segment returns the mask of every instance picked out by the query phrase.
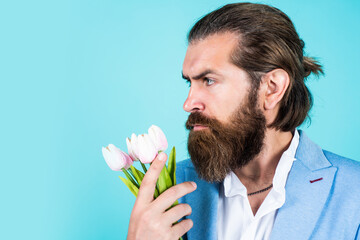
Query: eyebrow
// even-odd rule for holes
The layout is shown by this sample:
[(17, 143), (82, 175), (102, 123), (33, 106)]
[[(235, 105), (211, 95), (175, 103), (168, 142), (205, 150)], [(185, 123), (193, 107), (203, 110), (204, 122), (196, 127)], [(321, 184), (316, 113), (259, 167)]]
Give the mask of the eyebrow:
[[(201, 79), (202, 78), (208, 74), (213, 74), (220, 75), (214, 71), (210, 69), (208, 69), (204, 71), (197, 75), (192, 78), (192, 79), (197, 80)], [(183, 71), (182, 74), (182, 78), (186, 80), (190, 80), (190, 77), (183, 74)]]

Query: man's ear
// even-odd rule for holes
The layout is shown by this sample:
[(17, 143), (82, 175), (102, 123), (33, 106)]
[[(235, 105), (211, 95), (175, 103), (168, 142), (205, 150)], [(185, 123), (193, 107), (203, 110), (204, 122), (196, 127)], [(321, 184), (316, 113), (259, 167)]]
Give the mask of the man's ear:
[(264, 108), (266, 110), (273, 110), (276, 106), (278, 102), (280, 102), (284, 95), (290, 83), (290, 79), (289, 75), (285, 70), (281, 69), (275, 69), (263, 75), (263, 84), (265, 85)]

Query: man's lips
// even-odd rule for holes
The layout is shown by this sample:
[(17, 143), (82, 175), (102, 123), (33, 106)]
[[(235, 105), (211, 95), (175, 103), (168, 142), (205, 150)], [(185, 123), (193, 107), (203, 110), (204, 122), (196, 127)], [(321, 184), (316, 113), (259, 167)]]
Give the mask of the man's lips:
[(193, 126), (193, 130), (196, 131), (206, 129), (209, 127), (202, 125), (196, 124), (194, 125)]

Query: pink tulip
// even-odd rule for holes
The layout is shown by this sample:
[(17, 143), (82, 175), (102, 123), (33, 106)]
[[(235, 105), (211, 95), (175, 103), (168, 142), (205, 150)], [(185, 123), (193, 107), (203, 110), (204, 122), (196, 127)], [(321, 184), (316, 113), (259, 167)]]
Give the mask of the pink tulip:
[(158, 126), (152, 125), (148, 130), (149, 135), (157, 150), (158, 151), (164, 151), (167, 149), (168, 145), (168, 143), (165, 135), (161, 129)]
[(124, 167), (124, 169), (128, 169), (133, 163), (133, 162), (130, 156), (116, 147), (112, 144), (109, 144), (105, 149), (103, 146), (102, 150), (103, 156), (106, 162), (111, 169), (115, 171), (121, 171)]

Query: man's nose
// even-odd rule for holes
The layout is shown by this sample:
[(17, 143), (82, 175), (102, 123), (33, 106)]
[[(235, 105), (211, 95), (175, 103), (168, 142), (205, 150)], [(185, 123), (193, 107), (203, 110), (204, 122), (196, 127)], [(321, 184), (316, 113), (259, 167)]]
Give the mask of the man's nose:
[(204, 103), (202, 102), (200, 97), (198, 93), (192, 89), (190, 89), (188, 96), (184, 103), (183, 108), (186, 112), (204, 111), (205, 107)]

